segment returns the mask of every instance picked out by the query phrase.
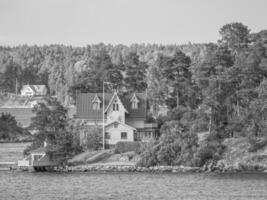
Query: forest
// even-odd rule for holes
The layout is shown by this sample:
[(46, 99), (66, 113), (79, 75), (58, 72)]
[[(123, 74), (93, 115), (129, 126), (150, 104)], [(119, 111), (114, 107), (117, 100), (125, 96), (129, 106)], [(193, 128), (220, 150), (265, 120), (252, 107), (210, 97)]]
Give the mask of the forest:
[[(246, 137), (256, 146), (255, 137), (263, 136), (267, 138), (266, 132), (267, 96), (267, 30), (263, 30), (253, 34), (248, 27), (241, 23), (231, 23), (225, 25), (219, 30), (220, 38), (216, 43), (175, 45), (141, 44), (134, 44), (130, 46), (97, 44), (84, 47), (76, 47), (60, 45), (32, 46), (0, 47), (0, 89), (2, 93), (16, 93), (16, 79), (20, 88), (25, 84), (43, 84), (47, 85), (50, 95), (55, 95), (63, 105), (75, 104), (75, 99), (77, 92), (98, 92), (102, 90), (102, 82), (107, 81), (113, 83), (113, 89), (130, 92), (142, 92), (147, 91), (151, 113), (149, 118), (158, 122), (162, 136), (159, 141), (154, 141), (148, 144), (142, 151), (144, 165), (154, 165), (158, 163), (175, 164), (202, 165), (207, 159), (217, 159), (223, 150), (222, 140), (227, 137), (240, 136)], [(209, 135), (204, 146), (199, 150), (196, 133), (209, 131)], [(159, 115), (160, 106), (167, 106), (169, 111), (167, 116)]]

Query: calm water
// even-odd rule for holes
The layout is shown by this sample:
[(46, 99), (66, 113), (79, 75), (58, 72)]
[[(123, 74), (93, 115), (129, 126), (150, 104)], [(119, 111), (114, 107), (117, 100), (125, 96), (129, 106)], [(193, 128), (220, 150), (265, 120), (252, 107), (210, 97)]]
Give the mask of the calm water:
[(22, 200), (49, 200), (58, 199), (62, 200), (69, 199), (132, 199), (165, 199), (216, 200), (226, 199), (229, 200), (241, 200), (245, 199), (262, 200), (267, 200), (267, 174), (223, 174), (218, 175), (196, 174), (162, 174), (128, 173), (109, 173), (105, 174), (83, 173), (36, 173), (20, 172), (0, 171), (0, 200), (7, 200), (15, 199)]

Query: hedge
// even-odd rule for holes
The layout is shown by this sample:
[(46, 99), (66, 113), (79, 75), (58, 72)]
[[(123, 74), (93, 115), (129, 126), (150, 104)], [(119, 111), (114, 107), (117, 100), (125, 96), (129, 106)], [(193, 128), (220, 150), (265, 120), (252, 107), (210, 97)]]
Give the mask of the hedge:
[(124, 141), (126, 142), (121, 141), (123, 142), (118, 142), (115, 146), (115, 153), (123, 153), (131, 151), (133, 151), (137, 153), (141, 152), (140, 151), (140, 148), (141, 146), (140, 142), (128, 142)]

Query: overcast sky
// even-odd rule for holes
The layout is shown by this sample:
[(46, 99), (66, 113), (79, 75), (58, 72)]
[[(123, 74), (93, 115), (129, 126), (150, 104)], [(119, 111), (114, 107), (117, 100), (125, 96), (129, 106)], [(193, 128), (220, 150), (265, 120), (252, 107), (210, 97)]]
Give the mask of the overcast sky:
[(78, 46), (84, 46), (87, 44), (93, 44), (101, 42), (115, 44), (147, 43), (176, 44), (192, 43), (215, 42), (219, 39), (218, 31), (224, 24), (232, 22), (242, 22), (254, 32), (267, 28), (267, 0), (0, 0), (0, 45), (36, 44), (62, 44)]

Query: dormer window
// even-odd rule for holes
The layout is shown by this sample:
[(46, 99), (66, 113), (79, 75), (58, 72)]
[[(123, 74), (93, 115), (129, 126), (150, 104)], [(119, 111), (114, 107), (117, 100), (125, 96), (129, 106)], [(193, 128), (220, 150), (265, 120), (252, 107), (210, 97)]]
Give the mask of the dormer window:
[(101, 101), (97, 95), (96, 95), (93, 100), (92, 103), (92, 109), (95, 110), (100, 110)]
[(118, 101), (116, 99), (113, 104), (113, 111), (118, 111), (119, 109)]
[(139, 101), (135, 94), (134, 94), (132, 98), (131, 99), (131, 103), (132, 107), (131, 105), (132, 109), (138, 109), (138, 105)]
[(138, 103), (136, 102), (132, 102), (132, 109), (138, 109)]
[(93, 110), (100, 110), (100, 103), (96, 102), (95, 102), (91, 105), (93, 105)]

